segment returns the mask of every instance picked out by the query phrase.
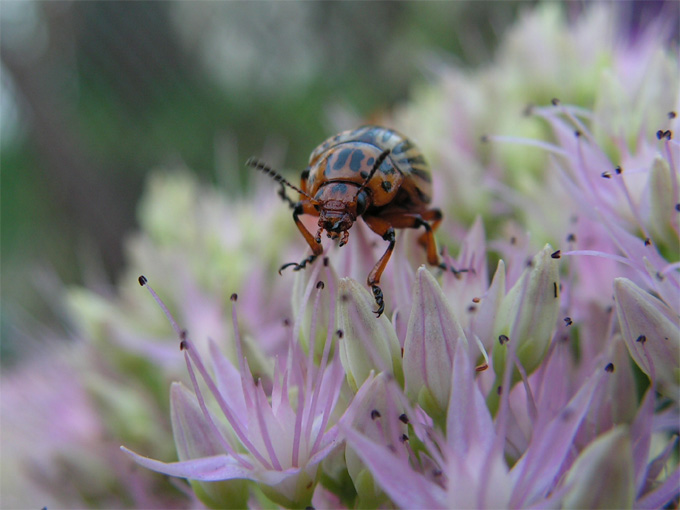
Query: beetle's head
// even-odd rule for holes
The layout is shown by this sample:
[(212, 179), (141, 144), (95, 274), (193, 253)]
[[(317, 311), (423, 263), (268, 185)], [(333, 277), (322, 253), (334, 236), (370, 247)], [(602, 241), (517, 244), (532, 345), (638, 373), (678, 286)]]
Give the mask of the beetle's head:
[(356, 218), (356, 206), (352, 209), (351, 205), (340, 201), (329, 201), (321, 205), (318, 224), (319, 228), (317, 235), (317, 240), (320, 240), (321, 232), (325, 229), (329, 238), (336, 239), (340, 238), (340, 246), (346, 244), (349, 234), (349, 230), (352, 226)]
[(325, 229), (329, 238), (336, 239), (340, 239), (340, 246), (346, 245), (349, 235), (349, 231), (357, 217), (361, 215), (366, 210), (367, 196), (365, 192), (348, 194), (339, 199), (335, 197), (319, 201), (319, 219), (318, 224), (319, 228), (317, 232), (316, 239), (320, 242), (321, 233)]

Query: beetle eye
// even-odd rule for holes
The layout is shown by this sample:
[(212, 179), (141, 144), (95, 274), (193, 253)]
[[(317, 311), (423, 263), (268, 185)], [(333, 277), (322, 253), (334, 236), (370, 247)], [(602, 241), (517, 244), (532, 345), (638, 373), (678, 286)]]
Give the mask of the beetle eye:
[(357, 197), (357, 215), (359, 215), (363, 214), (366, 208), (366, 197), (365, 193), (361, 192)]

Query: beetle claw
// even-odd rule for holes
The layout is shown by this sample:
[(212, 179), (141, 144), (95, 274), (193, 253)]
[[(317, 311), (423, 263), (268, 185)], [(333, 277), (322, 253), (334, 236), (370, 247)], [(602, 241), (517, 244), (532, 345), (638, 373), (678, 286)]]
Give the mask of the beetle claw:
[(379, 318), (383, 313), (385, 308), (383, 294), (381, 288), (377, 285), (372, 285), (372, 290), (377, 306), (378, 304), (378, 309), (373, 312), (376, 313), (376, 318)]
[(311, 264), (317, 257), (317, 255), (312, 254), (299, 263), (293, 262), (287, 263), (283, 265), (279, 268), (278, 272), (281, 276), (283, 270), (288, 267), (293, 266), (293, 271), (298, 271), (305, 268), (308, 263)]

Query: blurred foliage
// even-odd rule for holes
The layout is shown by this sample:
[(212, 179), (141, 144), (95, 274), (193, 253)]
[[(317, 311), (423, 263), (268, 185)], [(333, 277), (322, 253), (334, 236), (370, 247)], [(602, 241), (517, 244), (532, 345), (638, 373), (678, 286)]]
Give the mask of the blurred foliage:
[(2, 179), (2, 329), (4, 361), (11, 360), (14, 346), (33, 318), (43, 322), (64, 320), (49, 302), (49, 281), (41, 267), (64, 282), (102, 282), (115, 277), (123, 261), (123, 237), (135, 224), (135, 205), (149, 169), (184, 165), (223, 187), (225, 193), (242, 193), (252, 179), (242, 164), (250, 154), (262, 155), (285, 169), (302, 169), (312, 149), (334, 130), (368, 119), (406, 99), (411, 87), (434, 76), (440, 63), (451, 61), (475, 66), (489, 59), (499, 36), (520, 10), (531, 3), (503, 2), (102, 2), (8, 2), (2, 6), (0, 55), (3, 73)]

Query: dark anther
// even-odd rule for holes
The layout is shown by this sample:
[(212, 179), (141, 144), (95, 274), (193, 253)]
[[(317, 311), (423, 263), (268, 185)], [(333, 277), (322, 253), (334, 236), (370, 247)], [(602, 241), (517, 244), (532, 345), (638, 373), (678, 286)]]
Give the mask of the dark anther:
[(403, 423), (406, 424), (410, 423), (409, 422), (407, 415), (404, 413), (403, 413), (399, 416), (399, 420)]
[(578, 138), (582, 135), (582, 132), (579, 130), (575, 130), (574, 132), (574, 136)]
[(498, 386), (496, 392), (497, 390), (497, 395), (501, 395), (502, 393), (502, 386)]
[(573, 324), (573, 322), (571, 318), (570, 317), (566, 317), (562, 320), (564, 320), (566, 326), (569, 326)]
[(567, 239), (566, 237), (567, 242), (571, 243), (576, 242), (576, 235), (572, 233), (570, 233), (569, 235), (568, 233)]
[(407, 435), (406, 434), (402, 434), (400, 441), (403, 443), (408, 441), (409, 439)]
[(559, 287), (557, 282), (553, 282), (554, 292), (554, 298), (558, 298), (559, 296)]
[(665, 139), (670, 141), (672, 138), (672, 132), (669, 130), (657, 130), (656, 135), (657, 139), (661, 140), (665, 138)]
[(623, 172), (623, 170), (621, 166), (616, 166), (615, 168), (615, 172), (618, 176), (619, 175)]
[(636, 340), (636, 342), (643, 344), (645, 343), (647, 339), (646, 336), (647, 335), (641, 334)]
[(374, 420), (381, 417), (381, 416), (380, 412), (376, 409), (373, 409), (370, 415), (372, 420)]
[(644, 242), (645, 246), (650, 246), (652, 243), (650, 238), (648, 237), (646, 237)]
[(679, 212), (680, 212), (680, 203), (677, 203), (675, 206), (675, 210)]
[(485, 362), (478, 365), (475, 368), (476, 373), (477, 372), (481, 372), (487, 370), (489, 367), (487, 363)]
[(605, 367), (605, 371), (609, 373), (613, 373), (615, 369), (615, 368), (614, 364), (610, 362)]
[(471, 305), (469, 305), (467, 309), (468, 312), (471, 313), (475, 312), (477, 309), (477, 307), (473, 304)]
[(607, 171), (605, 171), (601, 173), (601, 177), (608, 179), (612, 178), (611, 177), (611, 173)]
[(509, 342), (509, 339), (507, 335), (503, 334), (500, 334), (498, 338), (500, 345), (504, 345), (505, 343)]
[(323, 281), (318, 281), (316, 285), (316, 288), (318, 289), (322, 289), (326, 286), (325, 285)]
[(473, 303), (480, 303), (481, 299), (478, 297), (473, 297), (472, 300)]
[(288, 318), (284, 318), (283, 321), (283, 325), (286, 327), (290, 326), (290, 320)]
[(677, 115), (675, 111), (672, 111), (668, 112), (668, 117), (669, 119), (673, 119), (676, 118)]
[(556, 106), (560, 104), (560, 100), (558, 98), (554, 98), (551, 100), (551, 104), (554, 106)]
[(180, 345), (180, 351), (187, 349), (186, 341), (185, 340), (181, 340)]
[(138, 281), (140, 285), (141, 286), (145, 286), (148, 282), (147, 278), (143, 275), (141, 275), (138, 277)]
[(230, 297), (230, 299), (232, 302), (236, 302), (238, 300), (238, 296), (237, 293), (233, 293)]
[(342, 329), (338, 329), (336, 332), (338, 338), (342, 338), (344, 337), (344, 333)]
[(329, 259), (328, 257), (324, 257), (323, 262), (324, 267), (327, 267), (329, 263)]
[(510, 243), (511, 245), (515, 245), (517, 241), (517, 238), (514, 236), (510, 238)]
[(561, 257), (561, 250), (557, 250), (551, 254), (551, 258), (556, 259), (562, 258)]

